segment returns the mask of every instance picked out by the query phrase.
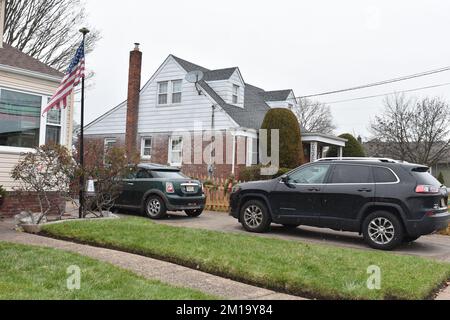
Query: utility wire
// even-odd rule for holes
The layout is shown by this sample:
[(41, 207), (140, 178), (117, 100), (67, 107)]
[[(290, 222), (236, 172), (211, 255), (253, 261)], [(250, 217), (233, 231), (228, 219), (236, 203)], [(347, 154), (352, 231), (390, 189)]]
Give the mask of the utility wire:
[(345, 92), (353, 91), (383, 85), (398, 82), (412, 79), (426, 76), (444, 72), (450, 70), (450, 66), (446, 67), (423, 72), (410, 75), (391, 79), (358, 86), (345, 89), (338, 90), (326, 92), (310, 95), (298, 97), (296, 98), (301, 99), (323, 96), (328, 95)]
[(406, 93), (418, 91), (428, 89), (446, 86), (450, 85), (450, 83), (445, 83), (441, 84), (435, 85), (406, 90), (393, 92), (389, 93), (376, 95), (361, 97), (352, 99), (335, 101), (331, 102), (324, 102), (324, 104), (337, 104), (347, 102), (362, 100), (370, 99), (374, 98), (383, 97), (389, 95), (402, 93)]

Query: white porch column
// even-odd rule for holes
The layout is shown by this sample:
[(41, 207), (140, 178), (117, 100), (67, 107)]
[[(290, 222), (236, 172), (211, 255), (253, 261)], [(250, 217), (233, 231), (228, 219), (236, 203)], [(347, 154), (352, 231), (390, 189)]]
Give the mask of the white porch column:
[(311, 142), (310, 147), (310, 162), (314, 162), (318, 160), (318, 142)]
[(343, 158), (343, 147), (339, 147), (338, 152), (338, 156), (339, 158)]

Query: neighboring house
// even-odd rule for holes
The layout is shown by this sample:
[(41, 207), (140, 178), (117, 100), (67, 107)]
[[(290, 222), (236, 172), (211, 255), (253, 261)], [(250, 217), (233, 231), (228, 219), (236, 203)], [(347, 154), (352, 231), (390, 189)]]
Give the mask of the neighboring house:
[[(42, 116), (42, 112), (48, 101), (55, 92), (62, 78), (63, 74), (14, 48), (0, 41), (0, 182), (8, 191), (12, 191), (16, 185), (10, 175), (12, 169), (18, 162), (22, 153), (30, 152), (34, 148), (49, 142), (55, 142), (70, 147), (72, 138), (72, 105), (61, 111), (51, 111), (48, 115)], [(3, 34), (4, 0), (0, 0), (0, 34)], [(3, 206), (0, 210), (3, 214), (7, 209)]]
[[(185, 132), (199, 132), (198, 136), (210, 132), (220, 132), (224, 134), (223, 145), (223, 158), (223, 164), (216, 162), (214, 166), (214, 176), (225, 177), (232, 175), (239, 176), (239, 171), (244, 167), (258, 163), (258, 133), (267, 112), (272, 108), (294, 108), (297, 103), (293, 90), (267, 91), (246, 83), (238, 67), (215, 70), (208, 69), (171, 55), (169, 55), (156, 72), (141, 89), (140, 84), (140, 70), (142, 55), (137, 46), (131, 53), (128, 92), (128, 100), (123, 102), (85, 127), (85, 136), (90, 139), (102, 139), (106, 148), (116, 144), (124, 144), (129, 148), (136, 148), (144, 161), (182, 167), (187, 173), (195, 175), (206, 175), (212, 168), (206, 164), (193, 164), (197, 154), (208, 153), (207, 147), (209, 143), (204, 142), (199, 151), (193, 149), (194, 141), (199, 137), (186, 135)], [(321, 141), (334, 145), (345, 146), (344, 140), (323, 135), (317, 140), (306, 141), (314, 146), (314, 156), (317, 158)], [(196, 84), (186, 81), (186, 75), (193, 71), (202, 71), (205, 77)], [(303, 135), (308, 140), (308, 133)], [(203, 132), (199, 131), (199, 123)]]

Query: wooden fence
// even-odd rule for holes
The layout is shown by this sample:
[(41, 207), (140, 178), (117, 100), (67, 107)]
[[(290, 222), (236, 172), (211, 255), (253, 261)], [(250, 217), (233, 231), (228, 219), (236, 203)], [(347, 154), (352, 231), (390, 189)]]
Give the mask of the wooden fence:
[(224, 212), (228, 212), (230, 207), (229, 202), (230, 198), (230, 194), (232, 190), (233, 185), (241, 182), (235, 181), (231, 181), (227, 179), (217, 178), (212, 178), (205, 176), (191, 175), (187, 172), (186, 175), (194, 178), (201, 181), (205, 186), (205, 192), (207, 200), (206, 203), (206, 210)]

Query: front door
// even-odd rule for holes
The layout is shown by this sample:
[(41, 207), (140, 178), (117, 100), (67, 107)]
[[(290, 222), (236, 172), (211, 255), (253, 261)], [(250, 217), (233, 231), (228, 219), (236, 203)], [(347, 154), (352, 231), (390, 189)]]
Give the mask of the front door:
[(324, 164), (312, 164), (301, 168), (289, 175), (286, 182), (280, 182), (277, 186), (276, 190), (271, 194), (271, 200), (273, 212), (277, 212), (277, 214), (281, 220), (291, 221), (297, 223), (314, 224), (318, 222), (322, 210), (321, 199), (322, 191), (330, 169), (330, 165)]
[(321, 216), (321, 224), (325, 227), (342, 230), (346, 230), (355, 231), (352, 229), (358, 229), (357, 221), (358, 215), (362, 208), (368, 203), (373, 201), (375, 194), (375, 186), (371, 167), (366, 165), (350, 164), (336, 164), (333, 169), (328, 183), (323, 190), (323, 202), (324, 210)]

